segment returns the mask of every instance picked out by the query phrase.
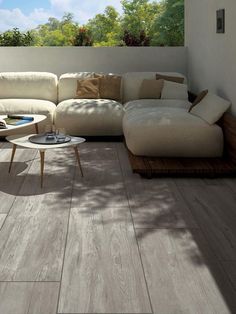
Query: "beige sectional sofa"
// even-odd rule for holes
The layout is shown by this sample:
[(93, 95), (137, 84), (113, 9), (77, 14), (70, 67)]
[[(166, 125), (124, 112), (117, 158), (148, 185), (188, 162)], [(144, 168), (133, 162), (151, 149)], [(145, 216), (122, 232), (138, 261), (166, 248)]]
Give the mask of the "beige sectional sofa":
[[(84, 136), (115, 136), (124, 135), (128, 149), (135, 155), (170, 157), (220, 157), (223, 153), (224, 141), (222, 129), (216, 123), (208, 123), (198, 115), (188, 113), (191, 104), (188, 100), (187, 79), (179, 73), (159, 72), (161, 74), (168, 75), (184, 79), (184, 83), (179, 86), (165, 80), (160, 99), (139, 99), (139, 92), (143, 80), (154, 80), (157, 72), (135, 72), (125, 73), (122, 77), (122, 84), (121, 91), (123, 103), (108, 99), (80, 99), (76, 98), (77, 81), (95, 76), (93, 72), (65, 73), (58, 80), (56, 75), (51, 73), (31, 72), (17, 72), (15, 73), (0, 73), (0, 114), (17, 113), (45, 114), (47, 118), (41, 125), (40, 131), (44, 130), (46, 124), (55, 124), (56, 128), (65, 128), (68, 134)], [(26, 128), (26, 132), (34, 131)], [(217, 98), (212, 98), (217, 102)], [(200, 107), (200, 116), (202, 110)]]

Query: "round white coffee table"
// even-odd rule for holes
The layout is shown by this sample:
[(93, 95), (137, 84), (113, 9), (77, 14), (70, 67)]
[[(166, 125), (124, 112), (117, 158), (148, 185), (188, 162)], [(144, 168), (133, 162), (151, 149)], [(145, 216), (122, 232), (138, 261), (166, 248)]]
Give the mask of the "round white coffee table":
[(31, 134), (29, 135), (17, 135), (7, 136), (6, 138), (9, 142), (13, 143), (13, 146), (11, 158), (9, 169), (9, 173), (10, 173), (15, 153), (17, 146), (19, 146), (27, 148), (36, 149), (38, 150), (40, 154), (41, 168), (41, 187), (43, 187), (44, 164), (45, 156), (45, 151), (49, 149), (62, 148), (72, 147), (74, 150), (78, 164), (80, 169), (81, 175), (83, 178), (83, 173), (78, 149), (78, 145), (86, 141), (84, 140), (86, 139), (79, 137), (72, 137), (71, 135), (71, 141), (66, 143), (55, 144), (51, 145), (40, 144), (36, 144), (29, 141), (29, 137), (33, 136), (35, 134)]
[[(7, 129), (0, 129), (0, 133), (2, 131), (15, 130), (26, 127), (31, 125), (35, 125), (35, 130), (37, 134), (39, 133), (38, 130), (38, 123), (46, 119), (47, 117), (45, 115), (33, 114), (17, 114), (17, 116), (25, 116), (32, 117), (33, 119), (33, 121), (31, 121), (25, 124), (15, 126), (13, 125), (7, 125)], [(7, 117), (7, 115), (0, 115), (0, 119), (8, 118)]]

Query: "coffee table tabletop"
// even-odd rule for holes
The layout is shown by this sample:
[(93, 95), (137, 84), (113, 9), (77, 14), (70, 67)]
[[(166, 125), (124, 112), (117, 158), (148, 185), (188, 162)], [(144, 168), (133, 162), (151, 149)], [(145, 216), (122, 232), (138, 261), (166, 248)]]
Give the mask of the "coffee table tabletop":
[(24, 135), (20, 134), (22, 135), (11, 135), (6, 137), (7, 141), (22, 147), (35, 149), (42, 150), (52, 149), (59, 148), (63, 148), (78, 145), (86, 141), (84, 140), (86, 139), (79, 137), (75, 137), (71, 136), (71, 140), (70, 142), (54, 144), (45, 145), (43, 144), (38, 144), (30, 142), (29, 139), (32, 136), (36, 134)]
[[(0, 129), (0, 133), (1, 131), (14, 130), (18, 129), (32, 125), (35, 125), (36, 127), (36, 133), (38, 133), (38, 129), (37, 124), (42, 121), (46, 119), (47, 117), (45, 115), (33, 114), (19, 114), (19, 116), (24, 116), (33, 117), (34, 119), (34, 120), (24, 124), (16, 126), (12, 125), (7, 125), (7, 129)], [(8, 118), (7, 117), (7, 115), (0, 115), (0, 119)]]
[(39, 144), (33, 143), (29, 141), (29, 137), (30, 137), (36, 134), (30, 134), (28, 135), (15, 135), (7, 136), (6, 139), (13, 144), (11, 159), (9, 169), (9, 173), (10, 173), (12, 166), (13, 161), (17, 146), (34, 149), (38, 150), (40, 154), (41, 168), (41, 187), (43, 187), (44, 164), (45, 156), (45, 151), (49, 149), (64, 148), (72, 147), (74, 150), (77, 161), (80, 169), (81, 175), (83, 178), (83, 173), (78, 149), (78, 145), (84, 143), (85, 139), (81, 137), (77, 137), (71, 136), (71, 140), (70, 142), (55, 144), (49, 145)]

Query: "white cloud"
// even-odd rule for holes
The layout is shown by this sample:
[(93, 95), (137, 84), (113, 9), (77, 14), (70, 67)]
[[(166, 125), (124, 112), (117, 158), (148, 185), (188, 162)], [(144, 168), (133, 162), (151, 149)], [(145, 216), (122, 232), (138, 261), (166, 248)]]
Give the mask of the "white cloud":
[(121, 11), (121, 7), (120, 0), (102, 0), (98, 1), (90, 0), (50, 0), (51, 4), (52, 10), (56, 15), (61, 15), (65, 12), (71, 12), (73, 13), (75, 18), (80, 24), (85, 23), (86, 23), (88, 19), (92, 18), (95, 14), (103, 12), (106, 6), (111, 5), (115, 7), (120, 13)]
[(104, 0), (97, 1), (91, 0), (50, 0), (51, 6), (51, 10), (46, 10), (42, 8), (35, 8), (31, 13), (27, 15), (22, 12), (19, 8), (15, 8), (11, 10), (5, 9), (0, 9), (0, 32), (17, 27), (21, 30), (25, 31), (36, 27), (40, 24), (46, 23), (49, 17), (61, 18), (65, 12), (69, 12), (73, 13), (75, 20), (81, 24), (85, 23), (97, 13), (102, 13), (107, 5), (111, 5), (115, 7), (121, 13), (121, 7), (120, 0), (110, 0), (112, 1)]
[(23, 14), (23, 13), (20, 9), (16, 8), (11, 10), (4, 9), (0, 9), (0, 31), (2, 32), (12, 28), (17, 27), (22, 30), (28, 30), (34, 28), (38, 25), (42, 23), (45, 23), (51, 15), (43, 9), (35, 9), (28, 15)]

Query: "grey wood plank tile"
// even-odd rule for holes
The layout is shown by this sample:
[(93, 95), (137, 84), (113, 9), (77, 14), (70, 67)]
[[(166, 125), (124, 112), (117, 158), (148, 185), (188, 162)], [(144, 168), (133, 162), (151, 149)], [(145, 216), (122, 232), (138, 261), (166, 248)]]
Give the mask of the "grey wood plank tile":
[(160, 313), (164, 314), (175, 313), (189, 314), (202, 313), (209, 313), (226, 314), (235, 313), (236, 307), (236, 295), (235, 291), (230, 284), (221, 267), (215, 260), (214, 254), (207, 250), (207, 243), (198, 230), (176, 230), (155, 229), (151, 234), (149, 229), (145, 235), (143, 232), (139, 238), (140, 249), (147, 281), (154, 313)]
[(129, 203), (131, 209), (135, 227), (138, 228), (196, 228), (198, 227), (187, 205), (181, 198), (177, 197), (177, 193), (176, 186), (172, 180), (168, 178), (155, 178), (151, 180), (141, 178), (141, 177), (133, 174), (129, 164), (127, 153), (124, 147), (120, 145), (118, 147), (118, 152), (121, 164), (122, 171), (124, 178), (124, 182)]
[(32, 195), (36, 195), (46, 193), (52, 193), (60, 195), (62, 199), (64, 195), (66, 196), (71, 193), (73, 181), (73, 179), (77, 166), (74, 154), (72, 149), (65, 148), (67, 149), (52, 149), (45, 151), (44, 181), (43, 188), (41, 188), (40, 183), (40, 162), (39, 153), (37, 153), (36, 157), (32, 166), (31, 166), (19, 192), (19, 195), (23, 196)]
[(187, 178), (181, 177), (177, 177), (179, 178), (173, 178), (172, 177), (173, 183), (174, 181), (177, 186), (188, 186), (186, 187), (191, 186), (200, 186), (204, 187), (206, 184), (205, 179), (203, 178), (196, 178), (192, 177), (194, 178), (189, 177), (191, 178), (185, 177)]
[(135, 227), (140, 228), (186, 228), (184, 227), (193, 228), (199, 228), (188, 207), (184, 201), (176, 197), (174, 190), (174, 186), (164, 183), (166, 182), (161, 183), (154, 179), (152, 182), (153, 186), (148, 189), (146, 189), (144, 180), (142, 185), (131, 184), (126, 186), (129, 201), (134, 221)]
[(236, 193), (236, 178), (227, 178), (223, 179), (224, 184), (229, 187), (232, 191), (234, 193)]
[(205, 178), (204, 181), (206, 185), (225, 185), (224, 178)]
[(4, 143), (3, 147), (0, 152), (0, 197), (1, 201), (0, 204), (0, 213), (8, 213), (14, 201), (17, 194), (18, 194), (24, 180), (27, 174), (31, 164), (37, 152), (33, 150), (29, 150), (18, 148), (16, 152), (12, 169), (11, 173), (9, 175), (8, 170), (11, 153), (11, 147), (10, 143)]
[(40, 189), (39, 170), (39, 158), (35, 159), (23, 183), (13, 204), (7, 220), (0, 232), (0, 281), (55, 281), (60, 280), (64, 252), (71, 199), (73, 182), (75, 160), (68, 158), (67, 151), (48, 150), (49, 163), (46, 167), (48, 183), (44, 189)]
[(40, 283), (12, 282), (0, 282), (0, 313), (3, 314), (56, 314), (57, 302), (59, 287), (59, 283)]
[(127, 208), (112, 208), (103, 210), (102, 208), (93, 209), (85, 208), (83, 209), (73, 208), (71, 212), (68, 237), (59, 303), (59, 313), (150, 313), (151, 309), (147, 292), (137, 245), (131, 221), (130, 214)]
[(55, 281), (60, 280), (65, 242), (66, 239), (67, 225), (70, 203), (68, 205), (66, 198), (64, 201), (52, 194), (18, 197), (14, 203), (10, 213), (0, 232), (0, 281)]
[(236, 260), (236, 210), (235, 212), (236, 204), (236, 196), (228, 187), (213, 185), (215, 186), (195, 187), (181, 187), (180, 190), (184, 199), (188, 204), (190, 209), (198, 224), (203, 231), (209, 244), (214, 250), (217, 257), (221, 260)]
[(235, 290), (236, 290), (236, 262), (232, 261), (225, 261), (220, 263), (222, 264), (222, 265), (225, 271), (228, 276), (229, 280), (232, 284)]
[(104, 208), (128, 206), (128, 202), (121, 172), (120, 165), (118, 160), (85, 160), (82, 164), (84, 175), (83, 179), (78, 169), (77, 168), (76, 174), (74, 188), (73, 202), (82, 207), (100, 207)]
[(91, 160), (116, 160), (117, 158), (116, 145), (118, 143), (112, 142), (86, 142), (80, 145), (79, 144), (79, 148), (81, 159), (82, 161)]
[(1, 228), (6, 218), (7, 214), (0, 214), (0, 231), (1, 229)]

